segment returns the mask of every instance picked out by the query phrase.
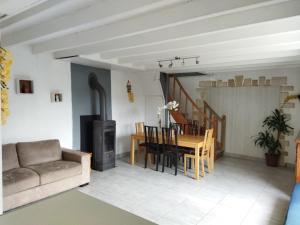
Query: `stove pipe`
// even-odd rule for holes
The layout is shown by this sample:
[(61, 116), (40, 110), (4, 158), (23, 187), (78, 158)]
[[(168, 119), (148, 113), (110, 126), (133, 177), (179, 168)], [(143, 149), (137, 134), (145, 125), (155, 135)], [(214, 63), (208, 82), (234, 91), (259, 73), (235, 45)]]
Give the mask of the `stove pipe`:
[(89, 85), (92, 90), (96, 90), (99, 94), (100, 116), (103, 121), (106, 121), (107, 117), (106, 104), (106, 94), (104, 89), (100, 83), (99, 82), (97, 77), (95, 73), (90, 73), (89, 76)]

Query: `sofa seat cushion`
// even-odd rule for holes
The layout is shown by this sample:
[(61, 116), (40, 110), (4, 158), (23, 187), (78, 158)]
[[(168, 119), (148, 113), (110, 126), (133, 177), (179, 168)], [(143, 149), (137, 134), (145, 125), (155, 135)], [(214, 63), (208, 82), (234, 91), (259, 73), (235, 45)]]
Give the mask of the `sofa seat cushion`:
[(17, 151), (20, 165), (23, 167), (27, 167), (27, 166), (39, 164), (48, 162), (53, 161), (61, 160), (62, 158), (62, 152), (59, 141), (57, 140), (42, 140), (44, 141), (28, 142), (23, 142), (17, 143)]
[(80, 163), (68, 161), (58, 160), (60, 161), (54, 161), (35, 165), (29, 166), (27, 167), (37, 172), (40, 176), (40, 181), (41, 185), (51, 183), (66, 178), (74, 176), (79, 175), (82, 173), (82, 168)]
[(30, 169), (26, 168), (17, 168), (6, 171), (3, 172), (3, 192), (4, 196), (12, 195), (13, 194), (32, 188), (40, 185), (40, 179), (38, 174), (34, 171)]

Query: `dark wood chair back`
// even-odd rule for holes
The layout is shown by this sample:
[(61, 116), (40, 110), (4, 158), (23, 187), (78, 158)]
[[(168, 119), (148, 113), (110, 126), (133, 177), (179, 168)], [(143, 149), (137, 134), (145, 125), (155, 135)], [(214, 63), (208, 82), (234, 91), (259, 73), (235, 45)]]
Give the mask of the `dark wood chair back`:
[(195, 135), (193, 136), (199, 135), (199, 130), (197, 125), (195, 124), (184, 124), (184, 134), (189, 135)]
[(169, 128), (162, 128), (162, 139), (163, 149), (169, 151), (173, 150), (177, 150), (178, 146), (178, 142), (177, 133), (178, 133), (176, 129), (177, 128), (171, 127)]
[(145, 142), (146, 148), (157, 148), (157, 150), (159, 146), (158, 129), (158, 128), (154, 126), (144, 126), (144, 130)]

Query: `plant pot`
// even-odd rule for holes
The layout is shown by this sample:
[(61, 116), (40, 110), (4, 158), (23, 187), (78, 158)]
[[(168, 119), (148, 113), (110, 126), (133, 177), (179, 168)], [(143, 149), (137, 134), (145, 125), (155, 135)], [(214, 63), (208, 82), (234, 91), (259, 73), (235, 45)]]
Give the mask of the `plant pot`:
[(265, 153), (265, 157), (266, 165), (269, 166), (274, 167), (278, 167), (279, 162), (280, 154), (271, 154)]

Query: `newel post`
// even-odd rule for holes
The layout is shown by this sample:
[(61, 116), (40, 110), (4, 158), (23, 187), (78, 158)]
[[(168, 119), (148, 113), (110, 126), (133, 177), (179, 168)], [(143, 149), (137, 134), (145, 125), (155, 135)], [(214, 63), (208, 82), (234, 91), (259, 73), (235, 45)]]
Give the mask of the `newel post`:
[(225, 151), (225, 147), (226, 133), (226, 117), (224, 114), (222, 117), (221, 137), (221, 143), (222, 151)]

